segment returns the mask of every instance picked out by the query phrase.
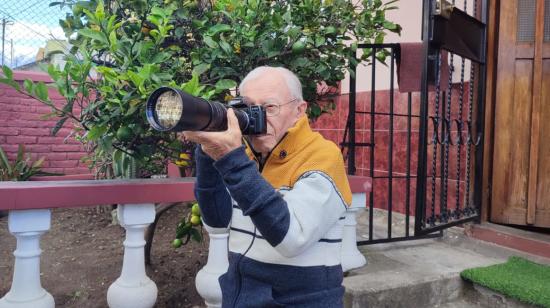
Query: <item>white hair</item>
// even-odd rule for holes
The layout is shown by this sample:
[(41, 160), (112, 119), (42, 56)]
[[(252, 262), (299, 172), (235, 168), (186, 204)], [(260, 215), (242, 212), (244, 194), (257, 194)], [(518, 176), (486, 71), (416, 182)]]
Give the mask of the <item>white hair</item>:
[(284, 79), (287, 85), (289, 91), (292, 98), (297, 100), (299, 102), (303, 101), (302, 88), (301, 82), (295, 74), (291, 71), (283, 67), (260, 66), (256, 68), (249, 72), (241, 82), (238, 89), (242, 89), (246, 83), (261, 76), (261, 75), (266, 74), (272, 73), (274, 71), (280, 73)]

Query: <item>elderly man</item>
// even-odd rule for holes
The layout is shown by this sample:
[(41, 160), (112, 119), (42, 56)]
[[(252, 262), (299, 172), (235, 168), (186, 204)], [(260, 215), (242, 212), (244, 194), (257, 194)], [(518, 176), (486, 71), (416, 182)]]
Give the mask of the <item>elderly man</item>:
[(305, 112), (308, 104), (303, 100), (301, 85), (297, 77), (286, 68), (260, 67), (250, 72), (240, 84), (240, 93), (248, 104), (265, 106), (268, 126), (266, 135), (243, 138), (233, 111), (228, 111), (228, 130), (224, 132), (184, 132), (186, 138), (200, 144), (196, 151), (197, 171), (196, 196), (200, 206), (204, 224), (210, 233), (229, 232), (229, 270), (220, 279), (223, 297), (223, 307), (341, 307), (344, 290), (342, 283), (342, 271), (340, 263), (340, 252), (343, 227), (343, 215), (351, 201), (351, 194), (342, 158), (337, 146), (311, 130)]

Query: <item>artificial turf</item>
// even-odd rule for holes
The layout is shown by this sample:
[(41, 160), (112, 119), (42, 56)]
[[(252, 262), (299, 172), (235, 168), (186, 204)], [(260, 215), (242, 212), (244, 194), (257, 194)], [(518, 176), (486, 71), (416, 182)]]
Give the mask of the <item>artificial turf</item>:
[(483, 267), (464, 270), (461, 274), (462, 278), (481, 285), (505, 295), (523, 302), (540, 306), (550, 308), (550, 266), (543, 265), (535, 263), (520, 257), (510, 257), (506, 263)]

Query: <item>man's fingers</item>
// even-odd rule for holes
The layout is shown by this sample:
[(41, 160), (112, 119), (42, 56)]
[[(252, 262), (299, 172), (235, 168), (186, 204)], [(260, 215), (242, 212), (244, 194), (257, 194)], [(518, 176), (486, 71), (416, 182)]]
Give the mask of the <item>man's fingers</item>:
[(231, 108), (229, 108), (227, 114), (228, 125), (228, 129), (239, 130), (240, 130), (240, 128), (237, 117), (236, 116), (233, 109)]
[(185, 136), (186, 140), (197, 143), (202, 143), (200, 142), (204, 139), (202, 135), (204, 134), (201, 132), (188, 131), (184, 131), (183, 134)]

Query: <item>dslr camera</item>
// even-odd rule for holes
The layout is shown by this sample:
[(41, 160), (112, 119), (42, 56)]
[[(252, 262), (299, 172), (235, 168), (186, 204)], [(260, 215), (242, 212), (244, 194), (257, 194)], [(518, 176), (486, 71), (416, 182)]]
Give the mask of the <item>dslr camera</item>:
[(191, 95), (179, 89), (168, 87), (160, 87), (153, 92), (149, 97), (146, 104), (146, 117), (151, 126), (158, 131), (169, 132), (192, 131), (222, 131), (227, 130), (227, 108), (233, 108), (238, 121), (241, 132), (245, 135), (260, 135), (265, 134), (267, 130), (266, 121), (266, 110), (261, 106), (250, 106), (246, 105), (242, 97), (238, 97), (230, 101), (227, 106), (217, 101), (210, 101), (197, 97)]

